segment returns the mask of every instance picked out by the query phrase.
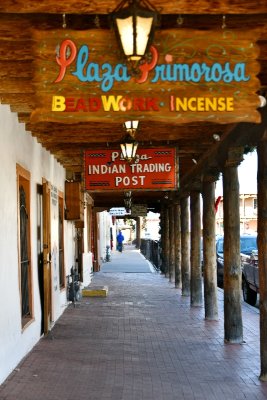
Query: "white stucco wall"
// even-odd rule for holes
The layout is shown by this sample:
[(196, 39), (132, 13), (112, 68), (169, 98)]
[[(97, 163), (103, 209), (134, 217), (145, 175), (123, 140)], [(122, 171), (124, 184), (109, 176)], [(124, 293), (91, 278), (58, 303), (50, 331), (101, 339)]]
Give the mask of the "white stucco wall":
[[(0, 158), (1, 162), (0, 173), (1, 192), (0, 197), (0, 315), (0, 384), (40, 338), (40, 328), (41, 312), (38, 282), (36, 230), (37, 222), (37, 198), (36, 194), (37, 184), (42, 184), (42, 178), (46, 178), (58, 190), (64, 192), (65, 171), (54, 158), (37, 143), (36, 139), (32, 137), (30, 133), (26, 132), (23, 124), (18, 123), (16, 114), (10, 112), (9, 106), (0, 105)], [(19, 283), (17, 229), (17, 197), (16, 164), (20, 165), (31, 173), (31, 252), (33, 279), (33, 289), (34, 321), (22, 331), (21, 326)], [(58, 207), (51, 205), (51, 218), (52, 268), (53, 319), (56, 320), (62, 313), (66, 304), (66, 296), (65, 291), (60, 291), (56, 264), (58, 263), (57, 244), (58, 227), (57, 227)], [(74, 229), (72, 224), (65, 221), (65, 245), (67, 241), (69, 246), (65, 246), (65, 264), (67, 273), (74, 259), (74, 248), (71, 244)]]
[(101, 212), (97, 213), (98, 229), (98, 259), (99, 265), (101, 265), (105, 259), (106, 255), (106, 246), (110, 246), (110, 236), (111, 218), (110, 214), (106, 211)]
[[(89, 218), (88, 214), (88, 210), (87, 205), (84, 209), (84, 218), (85, 226), (83, 230), (84, 242), (84, 249), (82, 267), (83, 265), (83, 280), (81, 283), (81, 288), (83, 288), (87, 286), (91, 283), (93, 274), (93, 259), (92, 254), (89, 250), (88, 241), (89, 230), (88, 232), (87, 222)], [(92, 198), (87, 194), (86, 196), (84, 193), (84, 200), (85, 204), (92, 204)]]

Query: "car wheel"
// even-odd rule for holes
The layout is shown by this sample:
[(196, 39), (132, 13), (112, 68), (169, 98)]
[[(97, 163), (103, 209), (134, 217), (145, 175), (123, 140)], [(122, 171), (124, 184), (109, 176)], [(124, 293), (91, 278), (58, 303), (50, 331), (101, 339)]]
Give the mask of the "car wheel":
[(248, 283), (247, 283), (244, 278), (242, 281), (242, 288), (244, 301), (249, 304), (253, 306), (255, 306), (257, 299), (257, 293), (249, 287)]

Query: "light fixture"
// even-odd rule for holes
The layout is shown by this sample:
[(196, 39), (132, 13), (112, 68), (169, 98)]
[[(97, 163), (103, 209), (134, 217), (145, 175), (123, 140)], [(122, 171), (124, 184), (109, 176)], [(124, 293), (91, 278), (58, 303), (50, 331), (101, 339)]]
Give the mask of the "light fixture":
[(213, 139), (216, 141), (220, 141), (221, 138), (219, 134), (214, 133), (213, 135)]
[(131, 191), (129, 191), (127, 192), (124, 193), (125, 198), (131, 198)]
[(132, 62), (137, 63), (141, 60), (149, 49), (153, 41), (154, 33), (159, 14), (156, 8), (147, 0), (122, 0), (115, 10), (111, 13), (112, 25), (121, 49), (127, 60)]
[(259, 99), (260, 103), (259, 108), (262, 108), (266, 106), (267, 100), (266, 102), (266, 97), (262, 95), (257, 96), (259, 97)]
[(131, 209), (132, 202), (131, 198), (126, 198), (128, 199), (124, 199), (125, 208), (130, 209)]
[(138, 120), (133, 120), (135, 121), (127, 121), (123, 123), (123, 126), (126, 132), (132, 136), (134, 136), (138, 128), (139, 122)]
[(125, 131), (126, 129), (126, 135), (124, 139), (123, 143), (120, 144), (123, 159), (128, 162), (130, 162), (134, 160), (138, 146), (138, 142), (135, 139), (135, 135), (138, 127), (139, 121), (127, 121), (123, 124)]

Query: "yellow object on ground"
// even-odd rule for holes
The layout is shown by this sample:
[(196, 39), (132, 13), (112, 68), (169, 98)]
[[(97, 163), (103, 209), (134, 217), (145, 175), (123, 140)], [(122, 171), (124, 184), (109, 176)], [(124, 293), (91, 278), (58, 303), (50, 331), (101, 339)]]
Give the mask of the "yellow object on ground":
[(108, 293), (108, 287), (106, 286), (89, 286), (82, 289), (82, 296), (85, 297), (106, 297)]

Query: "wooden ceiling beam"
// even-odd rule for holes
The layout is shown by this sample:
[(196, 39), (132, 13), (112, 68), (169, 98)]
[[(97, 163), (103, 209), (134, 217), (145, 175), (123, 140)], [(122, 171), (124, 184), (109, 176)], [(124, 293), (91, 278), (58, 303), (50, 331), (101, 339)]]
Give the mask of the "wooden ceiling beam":
[(1, 104), (10, 104), (13, 110), (17, 112), (24, 113), (30, 113), (34, 110), (35, 104), (33, 98), (33, 96), (28, 94), (18, 93), (9, 94), (3, 93), (5, 94), (0, 94), (0, 100)]
[[(105, 14), (110, 12), (117, 7), (119, 1), (117, 0), (79, 1), (79, 3), (75, 0), (61, 1), (63, 0), (46, 0), (45, 2), (37, 0), (26, 1), (24, 0), (1, 0), (0, 8), (0, 12), (11, 13), (34, 13), (87, 14)], [(252, 0), (237, 0), (233, 1), (229, 0), (222, 0), (219, 2), (215, 1), (211, 3), (209, 0), (182, 0), (178, 2), (171, 2), (168, 0), (154, 0), (153, 5), (160, 10), (161, 14), (169, 14), (173, 13), (178, 14), (238, 14), (242, 13), (247, 14), (259, 14), (267, 12), (267, 5), (265, 0), (258, 0), (256, 5)]]
[[(120, 149), (118, 144), (117, 146), (108, 147), (103, 144), (100, 146), (95, 143), (85, 144), (74, 144), (76, 143), (62, 144), (61, 143), (55, 144), (45, 142), (44, 144), (45, 148), (53, 154), (61, 155), (59, 156), (64, 157), (70, 157), (77, 156), (83, 153), (84, 150), (89, 149), (103, 149), (108, 148), (116, 150)], [(206, 151), (207, 147), (203, 145), (198, 147), (196, 143), (194, 145), (187, 148), (177, 148), (177, 155), (183, 158), (187, 157), (192, 158), (198, 158)], [(38, 137), (37, 138), (38, 142), (42, 143)], [(172, 147), (172, 143), (168, 146)], [(141, 148), (147, 146), (140, 146)]]
[(31, 79), (27, 78), (22, 78), (14, 79), (16, 78), (12, 79), (5, 79), (4, 84), (3, 82), (0, 86), (0, 94), (15, 94), (13, 93), (21, 94), (19, 93), (28, 94), (34, 94), (35, 92), (33, 84)]
[[(184, 138), (194, 139), (198, 136), (205, 140), (211, 137), (213, 133), (223, 132), (229, 129), (229, 125), (218, 125), (220, 124), (207, 125), (204, 123), (200, 123), (196, 126), (187, 124), (182, 126), (167, 124), (158, 124), (146, 122), (142, 122), (136, 136), (138, 140), (145, 140), (147, 141), (152, 139), (159, 140), (170, 137), (177, 140)], [(66, 125), (58, 123), (46, 122), (34, 124), (31, 123), (27, 124), (27, 129), (33, 131), (45, 134), (51, 135), (51, 131), (59, 137), (72, 136), (86, 136), (93, 138), (97, 135), (101, 135), (112, 138), (114, 136), (123, 137), (124, 133), (123, 129), (120, 125), (111, 127), (111, 123), (99, 123), (89, 122), (91, 123), (70, 124)]]
[(19, 61), (32, 61), (34, 58), (34, 56), (32, 48), (32, 43), (29, 35), (28, 39), (17, 41), (19, 40), (0, 40), (0, 61), (12, 61), (10, 62)]
[(221, 171), (227, 158), (227, 156), (229, 147), (237, 147), (244, 146), (248, 144), (252, 144), (255, 146), (265, 132), (267, 123), (267, 109), (265, 108), (261, 109), (262, 121), (260, 124), (246, 123), (242, 123), (238, 124), (225, 136), (224, 140), (208, 150), (205, 153), (194, 167), (184, 174), (181, 180), (181, 189), (178, 196), (182, 196), (187, 190), (189, 190), (195, 180), (199, 180), (204, 173), (209, 171), (210, 168), (216, 168)]
[(15, 59), (13, 60), (0, 61), (0, 79), (13, 79), (15, 78), (32, 79), (34, 74), (34, 70), (32, 61), (27, 60), (25, 61), (20, 61)]
[[(21, 13), (15, 14), (0, 14), (0, 40), (21, 41), (28, 41), (32, 39), (32, 29), (41, 30), (62, 29), (62, 13), (53, 15), (48, 12), (47, 14), (25, 14)], [(173, 13), (166, 15), (162, 15), (159, 29), (163, 29), (178, 28), (176, 29), (186, 28), (218, 30), (222, 25), (222, 17), (221, 13), (215, 14), (210, 19), (210, 14), (198, 14), (198, 13), (183, 15), (183, 22), (180, 27), (177, 22), (177, 13)], [(259, 40), (266, 41), (267, 33), (267, 12), (263, 14), (249, 14), (244, 11), (243, 13), (230, 15), (226, 12), (226, 22), (227, 28), (234, 31), (242, 29), (245, 26), (247, 30), (259, 28)], [(72, 14), (67, 16), (67, 25), (68, 29), (89, 30), (96, 28), (95, 22), (95, 15)], [(111, 29), (108, 20), (108, 15), (98, 15), (101, 29)]]
[(30, 113), (24, 112), (18, 112), (18, 120), (20, 123), (24, 123), (25, 124), (29, 122), (30, 118)]

